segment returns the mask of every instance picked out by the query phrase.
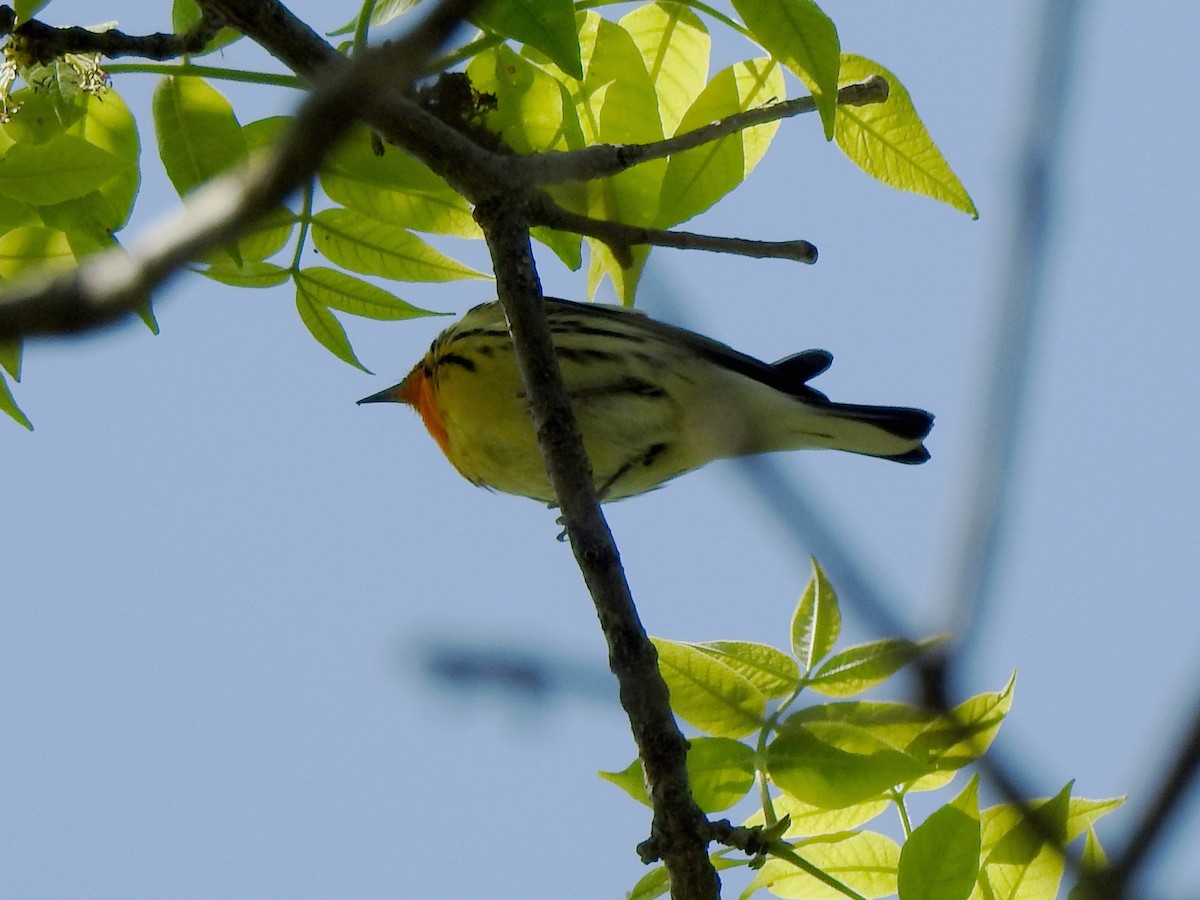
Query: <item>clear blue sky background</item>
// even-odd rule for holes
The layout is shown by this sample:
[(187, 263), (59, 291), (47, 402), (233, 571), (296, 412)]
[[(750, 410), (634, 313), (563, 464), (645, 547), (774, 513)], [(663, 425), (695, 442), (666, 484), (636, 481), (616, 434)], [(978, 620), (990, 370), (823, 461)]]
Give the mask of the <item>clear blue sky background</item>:
[[(642, 873), (632, 847), (647, 834), (648, 813), (592, 773), (625, 766), (634, 752), (625, 722), (613, 704), (567, 696), (540, 707), (436, 688), (419, 674), (420, 649), (431, 637), (534, 650), (602, 670), (604, 652), (589, 601), (550, 512), (527, 500), (490, 494), (461, 481), (408, 411), (353, 404), (404, 375), (445, 321), (348, 325), (372, 379), (338, 362), (306, 336), (287, 291), (241, 292), (181, 277), (158, 302), (161, 337), (133, 323), (98, 336), (32, 343), (17, 396), (38, 430), (0, 425), (0, 481), (6, 517), (0, 639), (0, 896), (28, 898), (522, 896), (620, 897)], [(1200, 11), (1177, 2), (1088, 5), (1071, 105), (1060, 217), (998, 592), (968, 689), (996, 690), (1018, 669), (1017, 698), (1000, 746), (1043, 795), (1075, 777), (1077, 794), (1133, 798), (1100, 832), (1114, 849), (1195, 703), (1200, 660), (1197, 427), (1196, 135), (1186, 110)], [(1023, 120), (1038, 3), (867, 2), (828, 5), (847, 49), (876, 59), (897, 73), (983, 214), (979, 221), (870, 181), (819, 139), (815, 118), (787, 122), (748, 187), (695, 227), (762, 239), (811, 238), (822, 250), (817, 267), (659, 251), (652, 277), (691, 326), (769, 360), (816, 345), (837, 356), (818, 386), (839, 400), (922, 405), (938, 413), (930, 464), (916, 469), (832, 454), (792, 454), (782, 466), (805, 479), (921, 631), (941, 628), (969, 466), (1015, 188), (1012, 160)], [(793, 544), (746, 494), (738, 466), (722, 463), (607, 511), (649, 630), (678, 639), (748, 638), (779, 644), (808, 573), (807, 548)], [(1200, 884), (1200, 814), (1193, 808), (1153, 866), (1151, 883), (1167, 895), (1191, 896)], [(54, 2), (44, 17), (54, 23), (116, 19), (133, 33), (167, 28), (167, 4)], [(486, 281), (439, 287), (400, 286), (407, 300), (456, 313), (491, 296)], [(148, 173), (134, 232), (175, 203), (156, 162), (148, 116), (143, 133)], [(292, 106), (296, 95), (226, 86), (244, 122)], [(351, 10), (308, 1), (293, 7), (322, 31), (341, 24)], [(123, 76), (116, 86), (145, 115), (153, 76)], [(546, 289), (580, 297), (583, 279), (547, 262)], [(752, 51), (722, 46), (723, 63)]]

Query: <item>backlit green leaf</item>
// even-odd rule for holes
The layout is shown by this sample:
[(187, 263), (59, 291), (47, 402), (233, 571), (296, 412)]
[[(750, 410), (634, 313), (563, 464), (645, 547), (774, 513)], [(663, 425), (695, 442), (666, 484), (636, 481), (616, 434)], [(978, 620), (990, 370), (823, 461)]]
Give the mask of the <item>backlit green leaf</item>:
[(978, 800), (978, 779), (975, 775), (957, 798), (934, 812), (911, 833), (901, 852), (898, 869), (898, 891), (900, 900), (967, 900), (975, 884), (979, 869), (981, 839)]
[(896, 77), (877, 63), (859, 56), (845, 54), (842, 58), (840, 84), (860, 82), (876, 74), (888, 80), (890, 94), (885, 102), (860, 106), (840, 106), (837, 112), (836, 143), (852, 161), (870, 175), (893, 187), (925, 195), (944, 202), (978, 219), (975, 205), (931, 138), (920, 119), (907, 92)]
[[(978, 885), (972, 895), (991, 900), (1055, 900), (1064, 868), (1063, 855), (1052, 842), (1048, 842), (1043, 831), (1008, 807), (994, 807), (981, 813), (984, 861), (979, 874)], [(1043, 825), (1060, 840), (1065, 840), (1071, 783), (1052, 799), (1033, 803), (1043, 818)]]
[(507, 147), (520, 156), (550, 150), (580, 149), (582, 141), (577, 115), (568, 94), (560, 83), (545, 71), (502, 44), (476, 55), (468, 65), (467, 72), (475, 89), (496, 97), (496, 107), (486, 114), (487, 127), (499, 135)]
[(318, 250), (334, 263), (357, 272), (406, 281), (439, 282), (468, 278), (481, 278), (486, 276), (450, 258), (405, 229), (364, 217), (345, 209), (322, 210), (314, 217), (312, 231), (313, 241)]
[(112, 153), (74, 134), (63, 134), (42, 144), (16, 143), (0, 159), (0, 194), (36, 205), (48, 205), (83, 196), (97, 189), (129, 168), (129, 164)]
[(750, 746), (729, 738), (713, 737), (691, 738), (687, 758), (687, 770), (694, 800), (705, 813), (712, 813), (727, 809), (742, 799), (752, 787), (755, 779), (754, 752)]
[(837, 722), (789, 724), (768, 747), (767, 766), (771, 778), (780, 789), (806, 803), (825, 808), (837, 808), (857, 804), (876, 797), (884, 791), (929, 772), (929, 768), (868, 730)]
[(571, 0), (493, 0), (481, 5), (470, 16), (471, 22), (488, 31), (533, 47), (542, 52), (570, 77), (580, 79), (583, 75), (574, 6)]
[(645, 67), (657, 94), (659, 115), (664, 134), (673, 134), (680, 121), (707, 81), (711, 40), (701, 19), (683, 4), (672, 2), (655, 2), (640, 6), (620, 19), (619, 23), (630, 35), (642, 56)]
[(33, 428), (32, 423), (19, 407), (11, 393), (6, 379), (0, 374), (0, 411), (7, 415), (19, 424), (32, 432)]
[[(789, 816), (789, 825), (783, 836), (786, 840), (835, 832), (848, 831), (874, 819), (887, 810), (891, 803), (888, 799), (874, 799), (836, 809), (829, 809), (809, 804), (787, 794), (782, 794), (772, 799), (776, 817)], [(761, 810), (750, 817), (745, 824), (749, 826), (763, 825), (765, 821)]]
[(202, 274), (220, 283), (236, 287), (257, 288), (268, 288), (286, 283), (291, 276), (290, 270), (271, 263), (255, 260), (248, 261), (239, 267), (230, 260), (226, 262), (212, 264), (203, 270)]
[(840, 45), (835, 25), (812, 0), (775, 0), (765, 3), (760, 0), (734, 0), (733, 5), (757, 42), (802, 80), (813, 94), (822, 122), (826, 139), (833, 139), (839, 77)]
[(815, 558), (812, 562), (813, 575), (800, 599), (791, 623), (791, 639), (792, 649), (804, 672), (811, 670), (832, 648), (840, 631), (840, 614), (836, 594)]
[[(172, 23), (174, 34), (184, 34), (201, 19), (201, 12), (195, 0), (173, 0), (172, 11)], [(199, 57), (219, 50), (242, 37), (242, 33), (230, 27), (222, 27), (212, 39), (199, 52), (191, 54), (192, 57)]]
[(598, 771), (599, 777), (619, 787), (635, 800), (647, 806), (651, 806), (650, 800), (646, 791), (644, 771), (640, 759), (634, 759), (625, 769), (613, 772), (605, 771)]
[(464, 237), (479, 237), (481, 233), (464, 198), (427, 167), (400, 148), (385, 145), (383, 155), (375, 155), (368, 131), (359, 128), (340, 144), (322, 168), (319, 176), (322, 187), (332, 200), (380, 221), (421, 231)]
[(954, 707), (951, 716), (941, 716), (932, 721), (908, 746), (908, 751), (918, 758), (927, 761), (940, 770), (957, 769), (979, 758), (995, 738), (1000, 726), (1012, 705), (1015, 673), (1000, 692), (979, 694)]
[(0, 367), (10, 375), (14, 381), (20, 382), (23, 347), (23, 342), (18, 339), (0, 341)]
[(930, 645), (901, 639), (884, 639), (844, 649), (827, 660), (811, 678), (809, 685), (814, 690), (827, 696), (846, 697), (861, 693), (885, 680), (901, 668), (916, 659)]
[[(729, 808), (743, 798), (753, 785), (755, 777), (753, 749), (741, 742), (726, 738), (703, 737), (691, 739), (686, 762), (689, 782), (694, 800), (707, 814)], [(648, 806), (650, 802), (646, 792), (644, 773), (640, 760), (636, 760), (619, 772), (598, 772), (600, 777), (618, 786), (636, 800)]]
[(353, 350), (343, 327), (327, 308), (306, 295), (303, 284), (297, 279), (296, 305), (301, 319), (312, 335), (319, 343), (340, 359), (370, 374), (370, 370), (366, 369), (358, 359)]
[(442, 314), (416, 307), (402, 300), (383, 289), (343, 272), (323, 267), (310, 267), (295, 275), (298, 287), (315, 302), (326, 307), (377, 320), (397, 320)]
[(719, 660), (747, 679), (768, 699), (780, 698), (794, 691), (798, 683), (799, 674), (796, 662), (784, 653), (768, 645), (742, 641), (712, 641), (692, 645)]
[(161, 80), (155, 90), (152, 108), (160, 156), (169, 177), (180, 195), (186, 194), (201, 183), (241, 161), (247, 154), (246, 141), (232, 108), (221, 93), (199, 78), (170, 76)]
[(692, 645), (655, 638), (651, 638), (658, 652), (659, 669), (670, 690), (672, 707), (681, 718), (711, 735), (734, 738), (745, 736), (761, 726), (765, 708), (764, 697), (751, 682), (726, 665)]
[(59, 270), (73, 266), (77, 258), (66, 233), (42, 226), (25, 226), (11, 231), (0, 237), (0, 277), (8, 279), (20, 273), (33, 269)]
[[(707, 209), (740, 184), (759, 162), (780, 125), (777, 121), (744, 130), (671, 157), (664, 178), (656, 224), (660, 227), (668, 227), (688, 219)], [(783, 76), (779, 66), (767, 60), (753, 60), (739, 63), (718, 73), (684, 115), (678, 131), (684, 133), (735, 113), (758, 107), (784, 96), (785, 88)]]
[[(863, 897), (876, 899), (896, 892), (896, 871), (900, 854), (899, 848), (892, 839), (874, 832), (852, 832), (811, 838), (794, 845), (794, 853)], [(778, 897), (800, 900), (846, 900), (845, 894), (784, 859), (770, 859), (741, 896), (743, 900), (759, 889), (765, 887)]]

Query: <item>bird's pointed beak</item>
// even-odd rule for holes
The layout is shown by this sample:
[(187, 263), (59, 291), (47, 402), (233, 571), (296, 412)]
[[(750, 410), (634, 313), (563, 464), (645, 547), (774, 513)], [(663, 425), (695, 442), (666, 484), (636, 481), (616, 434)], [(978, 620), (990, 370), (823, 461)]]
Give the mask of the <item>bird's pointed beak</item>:
[(403, 382), (356, 401), (358, 405), (370, 403), (391, 402), (398, 402), (402, 403), (407, 401), (402, 395), (403, 390), (405, 383)]

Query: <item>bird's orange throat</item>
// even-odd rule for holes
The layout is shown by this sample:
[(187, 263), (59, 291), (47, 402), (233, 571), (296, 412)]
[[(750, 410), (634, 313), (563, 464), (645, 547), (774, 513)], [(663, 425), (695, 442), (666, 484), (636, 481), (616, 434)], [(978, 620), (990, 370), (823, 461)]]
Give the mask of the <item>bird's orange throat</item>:
[(435, 388), (432, 379), (424, 365), (418, 365), (400, 385), (395, 396), (396, 400), (412, 406), (420, 415), (427, 429), (444, 453), (449, 453), (449, 436), (437, 409)]

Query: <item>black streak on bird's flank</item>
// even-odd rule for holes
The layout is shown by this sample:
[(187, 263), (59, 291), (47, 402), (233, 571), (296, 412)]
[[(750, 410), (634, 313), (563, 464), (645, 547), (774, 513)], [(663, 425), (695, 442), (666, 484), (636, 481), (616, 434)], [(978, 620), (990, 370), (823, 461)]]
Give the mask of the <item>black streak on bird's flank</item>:
[(623, 394), (656, 399), (668, 397), (667, 392), (660, 386), (644, 380), (633, 377), (628, 377), (619, 380), (587, 388), (568, 391), (571, 401), (585, 401), (591, 398), (605, 397)]

